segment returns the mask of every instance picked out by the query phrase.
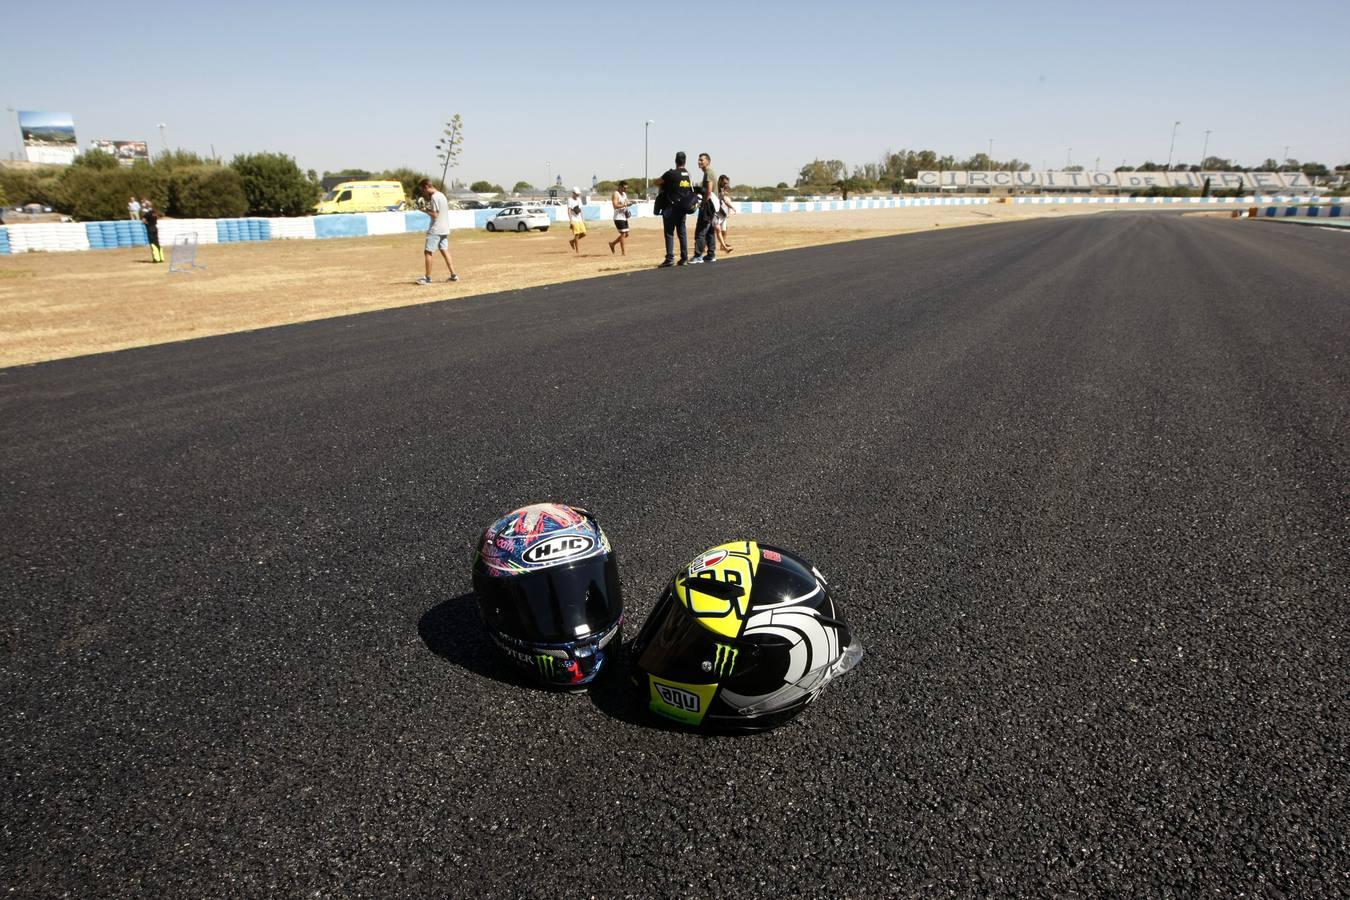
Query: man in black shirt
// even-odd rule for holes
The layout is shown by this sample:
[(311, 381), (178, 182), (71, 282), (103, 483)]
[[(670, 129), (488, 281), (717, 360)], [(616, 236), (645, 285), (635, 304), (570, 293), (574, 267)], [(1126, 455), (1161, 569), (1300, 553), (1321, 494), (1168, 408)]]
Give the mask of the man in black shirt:
[(661, 199), (665, 203), (662, 214), (665, 239), (665, 258), (659, 267), (670, 267), (676, 264), (674, 258), (674, 238), (677, 231), (681, 251), (678, 265), (686, 265), (688, 258), (688, 245), (686, 219), (693, 195), (692, 178), (685, 166), (686, 154), (682, 151), (675, 155), (675, 167), (665, 172), (659, 180)]

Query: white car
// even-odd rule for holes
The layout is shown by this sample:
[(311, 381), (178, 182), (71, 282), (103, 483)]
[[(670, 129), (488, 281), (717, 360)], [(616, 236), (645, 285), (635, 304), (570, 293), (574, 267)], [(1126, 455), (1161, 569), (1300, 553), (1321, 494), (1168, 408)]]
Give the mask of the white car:
[(549, 229), (551, 221), (544, 209), (537, 207), (510, 206), (501, 210), (497, 215), (487, 221), (485, 229), (491, 232), (502, 231), (511, 231), (524, 232), (533, 229), (543, 232)]

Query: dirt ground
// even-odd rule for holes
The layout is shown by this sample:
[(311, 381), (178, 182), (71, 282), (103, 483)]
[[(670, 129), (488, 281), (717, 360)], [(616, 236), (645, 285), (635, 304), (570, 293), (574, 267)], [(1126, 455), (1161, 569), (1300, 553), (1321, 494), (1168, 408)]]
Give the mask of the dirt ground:
[[(611, 254), (606, 244), (615, 234), (611, 222), (591, 222), (579, 256), (570, 251), (566, 224), (527, 234), (456, 231), (451, 238), (451, 252), (462, 281), (450, 285), (440, 256), (435, 257), (437, 285), (421, 287), (413, 282), (422, 272), (422, 235), (414, 234), (330, 240), (295, 240), (200, 246), (197, 261), (207, 267), (187, 274), (169, 273), (167, 264), (151, 264), (148, 249), (0, 255), (0, 367), (4, 367), (264, 327), (627, 272), (657, 265), (664, 254), (659, 219), (635, 219), (626, 257)], [(731, 254), (720, 254), (719, 265), (759, 253), (871, 237), (1053, 215), (1093, 214), (1100, 208), (993, 205), (981, 207), (945, 207), (732, 216), (729, 229)]]

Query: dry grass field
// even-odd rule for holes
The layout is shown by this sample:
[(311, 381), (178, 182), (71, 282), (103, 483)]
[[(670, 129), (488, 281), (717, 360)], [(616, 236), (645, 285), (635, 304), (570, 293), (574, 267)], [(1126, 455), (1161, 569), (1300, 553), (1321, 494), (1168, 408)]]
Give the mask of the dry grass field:
[[(197, 261), (207, 267), (188, 274), (169, 273), (167, 265), (150, 264), (148, 249), (0, 255), (0, 367), (4, 367), (264, 327), (634, 271), (658, 264), (664, 251), (658, 219), (635, 220), (627, 257), (612, 255), (605, 244), (615, 235), (611, 222), (591, 222), (579, 257), (569, 249), (566, 225), (555, 226), (546, 233), (455, 232), (450, 247), (462, 281), (444, 284), (444, 263), (437, 255), (436, 286), (418, 286), (413, 281), (422, 273), (422, 235), (412, 234), (364, 238), (201, 245)], [(733, 253), (720, 255), (729, 264), (747, 255), (863, 238), (1053, 215), (1092, 214), (1098, 208), (995, 205), (980, 207), (952, 207), (732, 216), (729, 232)]]

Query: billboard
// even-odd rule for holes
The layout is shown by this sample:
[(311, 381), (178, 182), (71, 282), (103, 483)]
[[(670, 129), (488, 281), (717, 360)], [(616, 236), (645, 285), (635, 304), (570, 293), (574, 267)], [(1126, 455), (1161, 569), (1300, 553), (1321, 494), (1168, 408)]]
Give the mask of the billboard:
[(131, 166), (138, 160), (148, 161), (150, 157), (147, 142), (143, 141), (125, 141), (96, 139), (89, 142), (89, 149), (102, 151), (115, 157), (122, 166)]
[(983, 188), (1013, 188), (1025, 190), (1135, 190), (1153, 187), (1181, 187), (1201, 189), (1209, 179), (1211, 189), (1238, 189), (1266, 193), (1273, 191), (1308, 189), (1312, 186), (1306, 175), (1296, 172), (1229, 172), (1207, 171), (1197, 173), (1176, 171), (1162, 172), (1118, 172), (1049, 170), (1043, 171), (920, 171), (915, 181), (918, 187), (942, 189)]
[(72, 116), (68, 113), (21, 111), (17, 112), (27, 161), (39, 163), (68, 164), (73, 161), (78, 151)]

